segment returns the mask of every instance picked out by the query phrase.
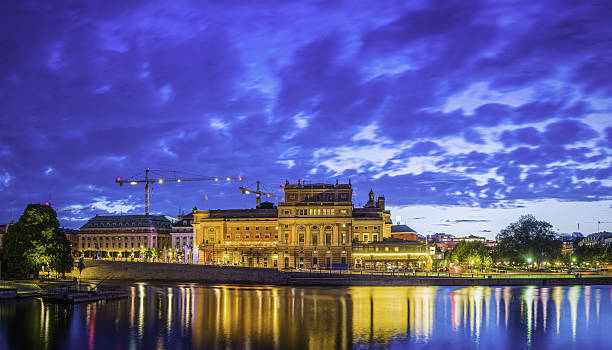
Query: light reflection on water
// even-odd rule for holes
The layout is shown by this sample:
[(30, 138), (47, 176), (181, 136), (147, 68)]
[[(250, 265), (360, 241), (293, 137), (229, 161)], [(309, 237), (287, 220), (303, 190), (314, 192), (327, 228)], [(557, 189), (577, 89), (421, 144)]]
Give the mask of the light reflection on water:
[(608, 348), (612, 335), (608, 326), (612, 320), (611, 286), (533, 287), (363, 287), (337, 288), (249, 286), (205, 286), (194, 284), (138, 284), (124, 286), (131, 296), (125, 300), (65, 306), (45, 303), (38, 299), (0, 302), (0, 349), (60, 348), (65, 349), (139, 349), (205, 348), (286, 349), (304, 348), (317, 349), (342, 348), (402, 348), (406, 346), (421, 348), (500, 348), (504, 349), (551, 348)]

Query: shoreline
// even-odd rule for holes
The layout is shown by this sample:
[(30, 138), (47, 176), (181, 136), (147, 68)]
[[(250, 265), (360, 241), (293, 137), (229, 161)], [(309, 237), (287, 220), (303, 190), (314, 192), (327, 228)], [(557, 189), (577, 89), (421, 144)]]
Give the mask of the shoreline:
[[(485, 277), (463, 277), (404, 275), (399, 274), (387, 275), (344, 273), (327, 273), (296, 271), (284, 271), (268, 268), (259, 268), (158, 263), (87, 260), (81, 275), (81, 280), (106, 280), (138, 282), (149, 281), (179, 283), (223, 284), (294, 286), (328, 286), (332, 287), (363, 286), (530, 286), (607, 285), (612, 285), (612, 276), (564, 277), (506, 277), (502, 275), (493, 275)], [(79, 274), (76, 270), (69, 276), (79, 278)]]

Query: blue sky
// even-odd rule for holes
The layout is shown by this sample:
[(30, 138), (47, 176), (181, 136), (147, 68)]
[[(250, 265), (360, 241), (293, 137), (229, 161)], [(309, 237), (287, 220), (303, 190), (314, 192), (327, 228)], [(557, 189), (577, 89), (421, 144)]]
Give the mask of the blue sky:
[[(0, 223), (18, 217), (28, 203), (51, 202), (56, 209), (95, 205), (95, 209), (59, 212), (63, 226), (78, 227), (95, 214), (144, 212), (143, 187), (115, 185), (115, 177), (128, 177), (149, 168), (209, 176), (244, 176), (243, 183), (196, 182), (153, 186), (151, 212), (176, 215), (180, 208), (246, 208), (254, 205), (254, 198), (242, 195), (236, 188), (261, 180), (269, 191), (281, 194), (279, 185), (285, 181), (330, 182), (351, 180), (356, 191), (355, 205), (364, 204), (370, 187), (386, 197), (393, 216), (422, 233), (482, 234), (491, 237), (521, 214), (532, 213), (562, 231), (596, 232), (596, 221), (612, 222), (612, 25), (612, 5), (602, 2), (538, 1), (441, 1), (219, 1), (205, 2), (105, 1), (80, 3), (12, 1), (0, 3), (0, 202)], [(612, 224), (602, 222), (600, 229), (612, 230)]]

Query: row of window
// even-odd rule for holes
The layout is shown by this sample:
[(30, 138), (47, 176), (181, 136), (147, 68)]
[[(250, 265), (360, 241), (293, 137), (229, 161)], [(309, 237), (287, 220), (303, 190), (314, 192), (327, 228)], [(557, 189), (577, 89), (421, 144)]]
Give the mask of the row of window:
[[(250, 227), (248, 226), (244, 227), (243, 227), (245, 231), (249, 231), (250, 229)], [(260, 230), (260, 227), (258, 226), (254, 226), (255, 230)], [(240, 231), (241, 228), (239, 227), (235, 227), (236, 232), (237, 231)], [(271, 229), (267, 226), (266, 225), (265, 230), (269, 230)], [(272, 229), (277, 230), (278, 228), (277, 226)], [(211, 231), (213, 231), (215, 230), (211, 228)]]
[[(317, 234), (312, 234), (311, 237), (311, 244), (314, 245), (318, 245), (319, 243), (319, 235)], [(332, 243), (332, 234), (326, 234), (323, 236), (325, 240), (325, 245), (331, 245)], [(298, 236), (298, 243), (300, 244), (304, 244), (305, 242), (305, 236), (303, 233), (299, 233)], [(346, 244), (346, 234), (342, 232), (341, 237), (341, 244)], [(289, 234), (285, 234), (284, 237), (284, 243), (289, 243)]]
[(362, 242), (367, 242), (371, 241), (369, 240), (370, 236), (372, 238), (372, 242), (374, 242), (378, 241), (378, 234), (372, 234), (372, 236), (371, 236), (367, 233), (365, 233), (361, 235), (362, 240), (360, 240), (360, 235), (358, 234), (354, 234), (353, 239), (353, 240), (357, 242), (364, 241)]
[(353, 246), (353, 252), (377, 252), (381, 251), (388, 252), (413, 252), (417, 253), (421, 252), (425, 252), (424, 246), (418, 246), (409, 245), (405, 246), (384, 247), (374, 246)]
[[(115, 239), (120, 240), (125, 240), (132, 239), (140, 241), (142, 237), (142, 240), (148, 240), (147, 236), (136, 236), (122, 237), (118, 237), (110, 236), (112, 237), (107, 236), (97, 237), (98, 236), (91, 237), (87, 236), (89, 237), (82, 237), (83, 240), (88, 240), (86, 241), (95, 240), (104, 240), (108, 241), (110, 240), (114, 241)], [(151, 238), (154, 240), (158, 237), (154, 236)]]
[(193, 238), (191, 237), (190, 236), (188, 240), (184, 237), (183, 239), (179, 238), (176, 239), (175, 248), (181, 249), (184, 245), (185, 246), (191, 247), (193, 243)]
[[(305, 209), (296, 209), (295, 214), (299, 216), (336, 216), (336, 209), (330, 208), (307, 208)], [(340, 209), (338, 212), (339, 215), (347, 215), (347, 209)], [(292, 210), (286, 209), (282, 212), (286, 215), (290, 215)]]
[[(335, 199), (333, 194), (318, 194), (314, 195), (304, 195), (303, 198), (304, 201), (314, 201), (318, 202), (325, 201), (331, 202)], [(298, 198), (297, 194), (290, 193), (289, 195), (288, 193), (288, 198), (290, 201), (294, 201)], [(341, 193), (338, 197), (340, 200), (345, 201), (347, 200), (348, 196), (346, 193)]]
[[(253, 237), (253, 238), (258, 239), (262, 238), (266, 239), (270, 239), (272, 236), (268, 234), (262, 235), (258, 234), (254, 234)], [(237, 234), (233, 237), (236, 239), (242, 239), (240, 238), (249, 239), (251, 238), (251, 235), (250, 234), (246, 234), (243, 236), (239, 234)], [(232, 239), (232, 235), (230, 234), (226, 234), (226, 239)], [(273, 237), (276, 239), (278, 239), (278, 234), (275, 234)]]
[[(92, 223), (86, 227), (94, 227), (98, 228), (109, 227), (150, 227), (148, 223), (124, 222), (110, 222), (106, 223)], [(172, 224), (158, 224), (154, 226), (157, 227), (170, 228)]]
[[(261, 258), (258, 256), (254, 257), (250, 257), (242, 256), (238, 261), (234, 261), (234, 265), (239, 264), (247, 266), (252, 266), (260, 264), (260, 259), (263, 263), (263, 267), (268, 267), (268, 257), (263, 257)], [(318, 257), (312, 257), (312, 265), (317, 267), (321, 261), (322, 266), (328, 267), (332, 267), (332, 261), (331, 257), (321, 258), (320, 262)], [(233, 259), (227, 256), (223, 256), (223, 264), (227, 265), (231, 264)], [(289, 269), (290, 265), (290, 258), (285, 256), (284, 261), (284, 267)], [(298, 267), (303, 268), (304, 266), (304, 257), (299, 257)], [(341, 264), (346, 264), (347, 260), (346, 256), (342, 256), (340, 260)], [(273, 258), (273, 267), (278, 267), (278, 258)]]
[[(124, 242), (123, 244), (120, 242), (116, 244), (115, 242), (109, 243), (110, 242), (102, 243), (102, 242), (98, 244), (99, 243), (93, 242), (95, 243), (86, 242), (88, 243), (83, 242), (80, 247), (84, 249), (87, 247), (88, 248), (102, 249), (103, 248), (136, 248), (143, 247), (143, 245), (138, 242), (137, 243), (133, 242)], [(152, 247), (155, 248), (156, 246), (155, 242), (153, 242)]]
[[(358, 230), (360, 229), (359, 226), (354, 226), (354, 230)], [(363, 226), (362, 228), (363, 230), (367, 230), (368, 228), (368, 226)], [(378, 228), (378, 226), (373, 226), (372, 228), (373, 230), (377, 230)]]

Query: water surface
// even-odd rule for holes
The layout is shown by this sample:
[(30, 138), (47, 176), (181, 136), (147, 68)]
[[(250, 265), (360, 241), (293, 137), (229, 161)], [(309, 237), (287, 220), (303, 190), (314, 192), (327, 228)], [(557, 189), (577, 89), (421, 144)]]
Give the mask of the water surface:
[(128, 299), (68, 306), (46, 303), (38, 299), (0, 302), (0, 349), (302, 349), (389, 348), (458, 349), (612, 349), (612, 286), (533, 287), (335, 287), (209, 286), (194, 284), (159, 284), (139, 283), (122, 285), (131, 293)]

